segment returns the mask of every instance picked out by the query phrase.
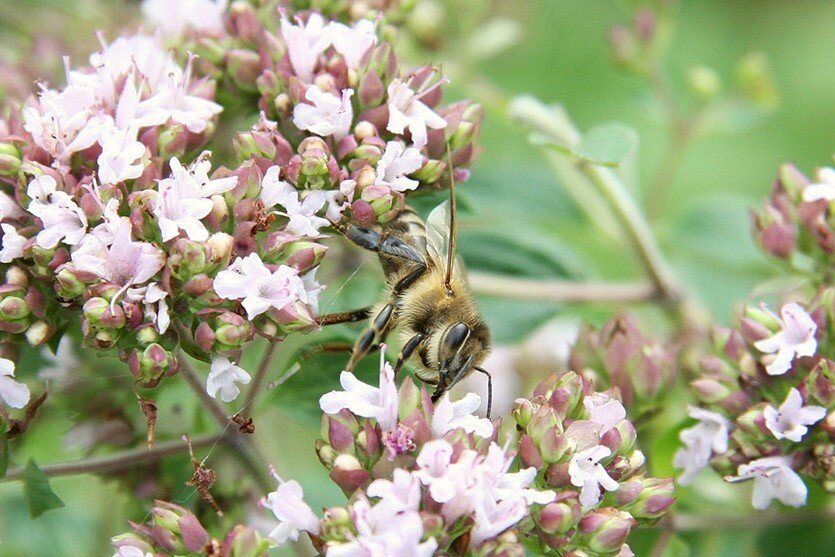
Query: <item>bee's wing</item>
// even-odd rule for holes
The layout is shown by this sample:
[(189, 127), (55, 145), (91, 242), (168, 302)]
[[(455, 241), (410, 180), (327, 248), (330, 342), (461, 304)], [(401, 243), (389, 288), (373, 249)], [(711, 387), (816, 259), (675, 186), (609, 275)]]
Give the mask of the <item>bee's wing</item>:
[[(450, 201), (446, 200), (431, 211), (426, 221), (427, 250), (430, 256), (440, 267), (445, 269), (447, 264), (450, 244), (449, 240), (451, 221)], [(460, 275), (461, 270), (461, 263), (456, 256), (453, 270), (454, 274)]]

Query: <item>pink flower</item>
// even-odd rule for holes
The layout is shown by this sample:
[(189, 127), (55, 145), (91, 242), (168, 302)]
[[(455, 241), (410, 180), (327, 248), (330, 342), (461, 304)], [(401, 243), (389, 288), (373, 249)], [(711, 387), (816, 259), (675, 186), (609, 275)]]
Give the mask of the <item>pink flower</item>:
[(385, 151), (377, 164), (375, 185), (382, 185), (399, 192), (414, 190), (420, 183), (416, 180), (410, 179), (405, 176), (423, 167), (423, 157), (419, 150), (411, 147), (405, 149), (401, 143), (396, 141), (389, 141)]
[(453, 452), (453, 447), (449, 442), (443, 439), (436, 439), (425, 443), (415, 462), (419, 468), (414, 474), (424, 485), (428, 486), (432, 499), (439, 503), (445, 503), (452, 500), (459, 490), (454, 477), (449, 473)]
[(752, 504), (755, 509), (762, 510), (766, 509), (775, 498), (787, 505), (798, 507), (806, 505), (807, 489), (802, 479), (791, 468), (789, 459), (783, 455), (758, 459), (746, 464), (739, 465), (737, 477), (727, 477), (726, 480), (733, 482), (754, 479), (754, 486), (752, 494)]
[(94, 274), (109, 282), (122, 286), (125, 290), (130, 286), (145, 283), (161, 270), (165, 261), (165, 254), (152, 243), (133, 241), (130, 220), (126, 217), (122, 217), (111, 245), (104, 244), (95, 236), (89, 235), (82, 244), (72, 255), (72, 261), (75, 267)]
[(294, 25), (288, 20), (282, 17), (281, 26), (281, 33), (286, 43), (289, 58), (297, 77), (306, 83), (310, 82), (319, 57), (331, 44), (331, 38), (327, 30), (323, 17), (317, 13), (311, 13), (306, 23), (297, 20), (298, 25)]
[(267, 268), (257, 253), (252, 253), (244, 258), (238, 257), (226, 270), (219, 272), (214, 280), (214, 289), (221, 298), (231, 300), (243, 299), (242, 304), (250, 320), (272, 308), (280, 309), (299, 300), (310, 304), (311, 298), (305, 285), (297, 270), (281, 264), (274, 272)]
[(15, 199), (3, 192), (0, 192), (0, 220), (13, 219), (19, 218), (25, 215), (25, 213), (15, 200)]
[(528, 506), (523, 498), (506, 499), (497, 501), (488, 498), (480, 504), (475, 506), (475, 520), (471, 532), (471, 544), (478, 544), (485, 540), (494, 538), (517, 523), (528, 514)]
[(295, 188), (287, 182), (280, 180), (279, 176), (281, 170), (279, 166), (271, 166), (266, 172), (263, 177), (259, 197), (264, 204), (264, 208), (268, 209), (278, 204), (283, 205), (285, 200), (290, 193), (297, 192)]
[(674, 467), (685, 469), (679, 480), (682, 485), (688, 485), (699, 471), (708, 465), (712, 453), (724, 453), (728, 448), (728, 433), (731, 423), (720, 414), (691, 406), (688, 414), (700, 422), (694, 426), (681, 431), (680, 437), (686, 446), (675, 453), (674, 460)]
[(151, 112), (163, 113), (166, 119), (183, 126), (191, 132), (197, 134), (204, 132), (210, 121), (222, 111), (223, 107), (213, 101), (204, 98), (189, 94), (188, 89), (190, 85), (193, 59), (191, 56), (184, 71), (178, 68), (170, 74), (170, 84), (166, 87), (160, 87), (158, 92), (143, 104), (144, 108), (137, 117), (145, 117)]
[(380, 388), (374, 387), (362, 382), (351, 372), (343, 371), (340, 376), (340, 383), (345, 391), (331, 391), (320, 398), (319, 405), (326, 414), (335, 414), (346, 408), (355, 415), (375, 419), (383, 431), (391, 430), (397, 424), (398, 416), (398, 401), (397, 386), (395, 381), (394, 370), (381, 353), (380, 376)]
[(775, 316), (781, 323), (781, 330), (771, 337), (755, 342), (754, 346), (759, 350), (767, 354), (776, 353), (776, 356), (771, 363), (766, 366), (766, 370), (769, 375), (782, 375), (790, 369), (795, 356), (813, 356), (818, 347), (815, 337), (817, 326), (807, 312), (796, 303), (787, 303), (781, 310), (781, 318)]
[(146, 19), (161, 30), (167, 35), (181, 35), (190, 30), (216, 35), (222, 34), (224, 30), (223, 20), (222, 18), (228, 4), (228, 0), (179, 0), (175, 3), (168, 0), (144, 0), (142, 6), (142, 12)]
[(616, 491), (619, 487), (619, 483), (610, 477), (604, 467), (600, 464), (600, 460), (611, 455), (611, 450), (607, 447), (598, 445), (575, 454), (570, 461), (568, 470), (572, 485), (581, 488), (579, 500), (583, 508), (589, 508), (595, 505), (600, 498), (601, 487), (608, 491)]
[(602, 437), (605, 433), (613, 428), (622, 420), (626, 418), (626, 411), (622, 404), (617, 400), (604, 393), (594, 393), (583, 398), (583, 403), (590, 416), (590, 420), (600, 426), (599, 436)]
[(326, 203), (325, 193), (320, 190), (311, 190), (306, 193), (304, 200), (300, 202), (298, 192), (294, 191), (287, 194), (282, 203), (287, 212), (279, 213), (290, 218), (285, 227), (285, 231), (297, 237), (314, 237), (319, 235), (319, 228), (329, 224), (328, 220), (315, 215)]
[(357, 69), (363, 56), (377, 41), (374, 22), (367, 20), (360, 20), (351, 27), (339, 22), (331, 22), (328, 26), (327, 30), (332, 39), (333, 45), (336, 51), (341, 54), (349, 69)]
[(141, 302), (143, 304), (145, 317), (155, 324), (157, 330), (160, 334), (164, 334), (170, 325), (170, 317), (166, 298), (169, 294), (155, 282), (153, 282), (144, 287), (128, 289), (126, 297), (129, 301)]
[(335, 141), (339, 141), (349, 133), (353, 120), (353, 112), (351, 100), (354, 91), (350, 88), (342, 90), (341, 98), (321, 90), (317, 85), (310, 85), (306, 91), (305, 98), (314, 104), (299, 103), (295, 106), (293, 114), (293, 124), (300, 129), (309, 131), (324, 137), (332, 135)]
[(799, 443), (808, 430), (807, 426), (811, 425), (823, 419), (826, 414), (826, 408), (819, 406), (803, 406), (803, 400), (798, 389), (792, 388), (789, 392), (783, 404), (777, 409), (770, 405), (766, 406), (763, 411), (767, 428), (772, 432), (777, 439), (788, 439)]
[(422, 495), (421, 482), (417, 477), (405, 470), (398, 468), (394, 470), (392, 480), (380, 479), (374, 480), (368, 487), (366, 491), (368, 496), (380, 498), (380, 504), (389, 508), (392, 513), (396, 513), (404, 511), (419, 511)]
[(449, 394), (445, 393), (435, 406), (431, 424), (431, 429), (434, 435), (440, 437), (452, 430), (460, 428), (469, 433), (474, 433), (483, 438), (489, 438), (493, 433), (493, 425), (489, 419), (476, 417), (472, 414), (481, 405), (481, 398), (474, 393), (468, 393), (461, 399), (455, 402), (450, 401)]
[(441, 129), (446, 127), (446, 121), (418, 99), (408, 85), (399, 79), (394, 79), (388, 87), (388, 98), (389, 118), (387, 129), (393, 133), (402, 134), (408, 127), (415, 147), (420, 150), (427, 142), (427, 127), (434, 129)]
[(15, 363), (5, 358), (0, 358), (0, 398), (9, 406), (13, 408), (24, 408), (30, 399), (30, 391), (27, 385), (14, 381)]
[(63, 164), (68, 164), (72, 154), (83, 150), (93, 145), (97, 141), (99, 121), (94, 118), (96, 98), (93, 89), (87, 86), (70, 85), (61, 91), (42, 87), (36, 106), (29, 106), (23, 109), (23, 127), (32, 135), (34, 142)]
[(248, 384), (251, 379), (250, 375), (240, 367), (233, 363), (228, 358), (216, 354), (212, 356), (211, 369), (207, 379), (207, 383), (206, 392), (215, 399), (220, 394), (221, 400), (228, 402), (235, 400), (240, 395), (240, 389), (237, 383)]
[(43, 225), (43, 229), (36, 235), (36, 241), (39, 246), (46, 249), (54, 248), (61, 241), (69, 245), (76, 245), (85, 237), (87, 229), (87, 217), (70, 196), (62, 191), (54, 191), (48, 195), (49, 203), (43, 203), (36, 199), (31, 202), (28, 208), (29, 212), (39, 218)]
[(294, 480), (285, 482), (273, 470), (272, 472), (278, 483), (276, 491), (269, 493), (262, 504), (272, 511), (279, 523), (276, 528), (267, 536), (279, 546), (289, 540), (297, 540), (300, 532), (305, 531), (315, 535), (319, 535), (319, 520), (308, 505), (303, 501), (303, 491), (301, 485)]

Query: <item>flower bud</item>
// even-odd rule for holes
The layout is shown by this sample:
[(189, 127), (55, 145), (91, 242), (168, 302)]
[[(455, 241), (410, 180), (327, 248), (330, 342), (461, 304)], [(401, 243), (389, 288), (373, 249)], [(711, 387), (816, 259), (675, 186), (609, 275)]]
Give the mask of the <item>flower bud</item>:
[(75, 271), (72, 267), (64, 266), (57, 274), (55, 278), (55, 290), (59, 297), (65, 300), (71, 300), (81, 295), (86, 290), (86, 285), (79, 273)]
[(357, 458), (351, 455), (341, 454), (336, 457), (333, 462), (333, 467), (329, 475), (332, 480), (342, 489), (346, 496), (350, 496), (358, 489), (364, 486), (370, 478), (369, 474), (363, 467)]
[(722, 86), (720, 78), (716, 71), (707, 66), (699, 65), (690, 68), (687, 73), (687, 78), (688, 86), (698, 100), (705, 101), (710, 100), (720, 92)]
[(164, 159), (168, 160), (174, 157), (182, 158), (187, 150), (189, 141), (189, 132), (183, 125), (175, 124), (171, 124), (158, 134), (158, 143), (159, 155)]
[[(260, 536), (257, 531), (253, 528), (242, 525), (236, 525), (223, 541), (221, 553), (230, 557), (261, 557), (267, 554), (270, 544), (270, 540)], [(202, 547), (198, 550), (192, 551), (199, 551), (205, 549)]]
[(333, 468), (335, 459), (338, 455), (337, 451), (323, 440), (319, 438), (315, 443), (315, 450), (320, 461), (326, 468), (331, 469)]
[(674, 487), (674, 483), (672, 478), (645, 478), (641, 480), (643, 489), (641, 490), (636, 499), (626, 506), (621, 509), (628, 512), (637, 519), (656, 520), (666, 513), (675, 501), (675, 497), (673, 497)]
[(21, 157), (19, 151), (13, 144), (4, 142), (0, 144), (0, 175), (5, 176), (15, 176), (19, 172), (21, 164)]
[(55, 331), (55, 325), (41, 320), (39, 320), (32, 323), (26, 331), (25, 335), (27, 340), (31, 346), (40, 346), (49, 340)]
[(320, 524), (320, 535), (323, 540), (339, 542), (345, 542), (356, 537), (354, 523), (349, 510), (343, 507), (336, 507), (326, 509), (322, 520)]
[(470, 554), (476, 557), (524, 557), (526, 554), (524, 547), (520, 542), (517, 534), (515, 530), (511, 528), (505, 531), (494, 538), (486, 540), (474, 548)]
[(0, 301), (0, 318), (4, 321), (17, 321), (25, 318), (29, 316), (31, 311), (24, 298), (12, 295), (5, 295), (4, 291), (3, 297)]
[(261, 62), (258, 53), (250, 50), (242, 49), (232, 49), (227, 52), (225, 61), (227, 69), (227, 73), (235, 84), (243, 90), (253, 92), (259, 90), (255, 82), (261, 73)]
[(580, 519), (582, 513), (580, 505), (576, 495), (570, 498), (565, 498), (548, 504), (537, 511), (535, 515), (535, 521), (541, 530), (549, 534), (563, 534), (576, 525)]
[(620, 549), (630, 531), (637, 523), (629, 514), (610, 507), (590, 510), (578, 523), (578, 537), (581, 541), (581, 547), (585, 547), (594, 552), (605, 554), (614, 553)]

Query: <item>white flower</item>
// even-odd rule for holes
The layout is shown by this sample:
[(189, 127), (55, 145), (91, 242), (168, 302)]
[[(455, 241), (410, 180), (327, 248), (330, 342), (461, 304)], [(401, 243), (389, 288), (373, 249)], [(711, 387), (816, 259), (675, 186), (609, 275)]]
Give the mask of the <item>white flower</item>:
[(767, 428), (772, 432), (777, 439), (785, 438), (799, 443), (808, 430), (806, 426), (811, 425), (824, 418), (826, 414), (826, 408), (819, 406), (803, 406), (803, 400), (798, 389), (792, 388), (789, 392), (783, 404), (777, 409), (770, 405), (766, 406), (763, 412)]
[(265, 209), (269, 209), (278, 204), (283, 205), (288, 195), (297, 191), (291, 184), (280, 179), (279, 177), (281, 168), (278, 166), (273, 166), (268, 168), (262, 180), (259, 198), (264, 204)]
[(572, 485), (582, 488), (579, 498), (581, 504), (585, 509), (594, 506), (600, 498), (600, 488), (613, 492), (619, 488), (619, 483), (610, 477), (603, 466), (598, 462), (602, 459), (611, 455), (611, 450), (604, 446), (597, 446), (577, 453), (573, 456), (569, 464), (569, 474)]
[(461, 399), (455, 402), (450, 401), (449, 394), (445, 393), (439, 402), (435, 404), (431, 425), (432, 434), (440, 438), (446, 433), (455, 429), (460, 428), (469, 433), (474, 433), (483, 438), (489, 438), (493, 433), (493, 425), (489, 419), (476, 417), (472, 414), (481, 405), (481, 399), (476, 393), (468, 393)]
[(475, 506), (475, 520), (471, 533), (471, 544), (478, 544), (483, 541), (497, 536), (518, 522), (528, 514), (528, 506), (523, 498), (496, 500), (488, 499)]
[(13, 378), (15, 370), (15, 363), (5, 358), (0, 358), (0, 398), (9, 406), (13, 408), (24, 408), (30, 399), (30, 391), (27, 385), (16, 382)]
[(307, 192), (304, 200), (299, 203), (297, 192), (291, 192), (285, 199), (283, 204), (286, 210), (283, 214), (290, 219), (285, 226), (285, 231), (299, 237), (314, 237), (319, 235), (319, 228), (328, 225), (329, 221), (316, 215), (326, 202), (325, 194), (320, 190), (312, 190)]
[(325, 191), (328, 207), (326, 216), (330, 221), (337, 222), (341, 220), (343, 211), (349, 207), (353, 199), (356, 187), (356, 181), (351, 179), (341, 181), (339, 189)]
[(145, 552), (141, 549), (134, 546), (130, 546), (124, 545), (119, 547), (116, 553), (111, 557), (154, 557), (154, 554), (150, 552)]
[(817, 326), (808, 313), (796, 303), (788, 303), (781, 308), (781, 330), (771, 337), (755, 342), (754, 346), (759, 350), (767, 354), (776, 353), (776, 356), (771, 363), (766, 366), (766, 370), (769, 375), (782, 375), (790, 369), (795, 356), (813, 356), (817, 348), (817, 342), (815, 338)]
[(403, 192), (415, 189), (420, 183), (416, 180), (410, 179), (405, 176), (419, 169), (424, 165), (423, 157), (418, 149), (412, 148), (404, 148), (400, 142), (391, 141), (386, 144), (386, 149), (377, 164), (375, 185), (385, 185), (394, 191)]
[(295, 107), (293, 113), (293, 123), (297, 128), (309, 131), (324, 137), (332, 135), (337, 142), (349, 134), (353, 120), (353, 112), (351, 100), (354, 91), (350, 88), (342, 90), (341, 98), (321, 90), (317, 85), (310, 85), (306, 91), (305, 98), (314, 104), (299, 103)]
[(538, 504), (546, 504), (553, 501), (557, 495), (552, 491), (540, 491), (529, 487), (534, 481), (538, 471), (532, 467), (526, 468), (513, 473), (507, 472), (513, 462), (513, 457), (507, 455), (504, 449), (494, 442), (492, 442), (486, 455), (483, 459), (478, 468), (482, 475), (482, 479), (488, 487), (488, 491), (498, 500), (523, 498), (527, 505)]
[(696, 407), (690, 406), (688, 414), (699, 421), (695, 426), (682, 430), (680, 437), (686, 448), (679, 449), (674, 456), (674, 467), (685, 469), (679, 480), (682, 485), (688, 485), (699, 471), (708, 465), (712, 453), (724, 453), (728, 448), (728, 433), (731, 423), (725, 418), (719, 414)]
[(73, 264), (79, 269), (92, 273), (109, 282), (122, 286), (125, 290), (130, 286), (146, 282), (165, 266), (165, 254), (152, 243), (133, 241), (132, 236), (132, 227), (128, 217), (121, 217), (112, 242), (109, 246), (101, 242), (98, 237), (89, 234), (79, 249), (72, 253)]
[(449, 474), (452, 456), (454, 451), (452, 445), (444, 439), (435, 439), (424, 444), (416, 460), (419, 469), (414, 474), (423, 484), (428, 486), (431, 498), (439, 503), (446, 503), (454, 498), (460, 486), (456, 484), (455, 478)]
[(37, 234), (36, 239), (38, 246), (47, 249), (54, 248), (62, 240), (69, 245), (77, 245), (86, 236), (87, 219), (84, 213), (70, 196), (62, 191), (54, 191), (49, 195), (50, 203), (42, 203), (36, 199), (31, 202), (28, 208), (29, 212), (39, 218), (43, 225), (43, 229)]
[(301, 530), (315, 535), (319, 534), (319, 520), (308, 505), (303, 501), (303, 491), (301, 485), (296, 480), (284, 481), (272, 470), (273, 475), (278, 482), (278, 488), (273, 492), (269, 493), (262, 503), (265, 507), (270, 509), (278, 520), (280, 524), (267, 536), (279, 546), (289, 540), (296, 541)]
[[(97, 97), (103, 100), (111, 108), (116, 107), (116, 84), (131, 72), (135, 72), (153, 95), (170, 86), (170, 76), (181, 74), (182, 70), (175, 62), (171, 53), (165, 50), (157, 37), (138, 33), (127, 37), (120, 37), (109, 44), (102, 44), (102, 50), (91, 55), (89, 61), (91, 66), (96, 69), (96, 80), (98, 84)], [(127, 87), (132, 80), (125, 81)], [(74, 77), (80, 77), (75, 72)]]
[(600, 438), (608, 431), (615, 427), (618, 423), (626, 417), (626, 411), (622, 404), (617, 400), (604, 393), (594, 393), (583, 398), (583, 403), (590, 416), (590, 420), (601, 427), (599, 434)]
[(367, 20), (360, 20), (351, 27), (339, 22), (331, 22), (328, 26), (328, 32), (331, 37), (335, 50), (342, 55), (349, 69), (357, 69), (363, 56), (377, 41), (374, 22)]
[(214, 280), (214, 289), (221, 298), (232, 300), (243, 299), (242, 304), (250, 320), (272, 308), (281, 309), (297, 300), (308, 301), (307, 289), (297, 270), (281, 264), (276, 271), (270, 271), (257, 253), (251, 253), (245, 258), (238, 257), (226, 270), (219, 272)]
[(206, 393), (216, 399), (219, 391), (221, 400), (228, 402), (235, 400), (240, 393), (240, 389), (237, 384), (248, 384), (252, 378), (246, 371), (234, 364), (227, 357), (216, 354), (212, 356), (211, 369), (207, 379)]
[(41, 351), (42, 358), (49, 363), (40, 369), (39, 374), (41, 378), (46, 380), (61, 381), (67, 378), (74, 371), (78, 369), (80, 363), (74, 349), (73, 341), (70, 336), (65, 334), (61, 339), (54, 355), (51, 349), (47, 347), (43, 347)]
[(754, 485), (752, 496), (752, 504), (755, 509), (762, 510), (766, 509), (775, 498), (787, 505), (798, 507), (802, 506), (806, 503), (807, 489), (802, 479), (791, 468), (789, 459), (784, 456), (762, 458), (739, 466), (737, 477), (727, 477), (726, 480), (734, 482), (754, 478)]
[(138, 130), (134, 127), (123, 129), (113, 127), (100, 141), (102, 151), (97, 160), (98, 168), (98, 176), (102, 184), (116, 184), (123, 181), (140, 177), (144, 171), (145, 165), (143, 159), (146, 152), (146, 145), (136, 140)]
[(170, 316), (166, 299), (169, 294), (154, 281), (146, 286), (127, 290), (126, 298), (130, 301), (139, 302), (143, 304), (145, 317), (155, 324), (157, 330), (160, 334), (164, 334), (170, 325)]
[(346, 408), (355, 415), (375, 419), (383, 431), (391, 430), (397, 423), (398, 413), (398, 394), (394, 371), (391, 365), (386, 362), (381, 352), (380, 375), (380, 388), (363, 383), (351, 372), (343, 371), (340, 376), (340, 381), (343, 391), (332, 391), (322, 396), (319, 401), (321, 409), (328, 414), (335, 414)]
[(57, 190), (57, 182), (51, 175), (44, 174), (35, 177), (30, 181), (27, 187), (27, 195), (33, 202), (37, 202), (43, 204), (47, 204), (51, 203), (51, 194)]
[(424, 532), (420, 513), (407, 511), (394, 514), (389, 507), (381, 503), (371, 507), (366, 499), (362, 498), (354, 502), (350, 508), (359, 536), (344, 543), (329, 542), (324, 553), (329, 557), (368, 557), (373, 556), (412, 557), (431, 557), (437, 548), (437, 541), (433, 538), (421, 543)]
[(835, 201), (835, 169), (829, 167), (819, 168), (817, 175), (817, 182), (807, 185), (803, 190), (803, 201), (812, 202), (823, 199), (829, 202)]
[(408, 85), (399, 79), (394, 79), (388, 87), (388, 100), (389, 118), (387, 129), (393, 133), (402, 134), (408, 128), (415, 147), (419, 149), (427, 144), (427, 127), (435, 129), (441, 129), (446, 127), (446, 121), (418, 99)]
[(4, 223), (1, 226), (3, 231), (2, 244), (2, 249), (0, 249), (0, 262), (5, 263), (10, 263), (16, 259), (23, 256), (23, 247), (28, 239), (18, 233), (14, 226)]
[(223, 16), (228, 4), (228, 0), (180, 0), (173, 2), (169, 0), (144, 0), (142, 6), (142, 13), (148, 21), (160, 29), (167, 35), (181, 35), (190, 30), (216, 35), (220, 35), (224, 31)]
[(287, 45), (289, 59), (297, 77), (307, 83), (311, 81), (318, 58), (331, 44), (331, 38), (322, 16), (317, 13), (311, 13), (306, 23), (297, 20), (298, 25), (293, 25), (287, 18), (282, 18), (281, 25), (281, 33)]
[(210, 197), (231, 190), (238, 183), (235, 176), (213, 180), (208, 179), (209, 161), (201, 158), (189, 169), (185, 169), (175, 157), (170, 162), (172, 177), (159, 181), (159, 189), (153, 213), (158, 219), (163, 241), (168, 241), (178, 236), (182, 229), (191, 240), (204, 241), (209, 237), (208, 231), (200, 220), (211, 212), (213, 203)]

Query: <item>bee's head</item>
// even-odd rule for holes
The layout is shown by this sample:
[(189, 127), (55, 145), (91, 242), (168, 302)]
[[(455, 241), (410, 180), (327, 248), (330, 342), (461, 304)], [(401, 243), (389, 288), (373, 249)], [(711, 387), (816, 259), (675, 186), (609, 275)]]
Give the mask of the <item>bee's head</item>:
[[(487, 356), (489, 349), (489, 334), (486, 327), (482, 323), (474, 326), (459, 321), (451, 324), (443, 331), (438, 346), (437, 358), (439, 369), (439, 382), (432, 399), (438, 400), (443, 393), (450, 389), (474, 369), (486, 373), (479, 366)], [(492, 391), (488, 395), (488, 400), (492, 399)], [(488, 417), (490, 404), (488, 402)]]

